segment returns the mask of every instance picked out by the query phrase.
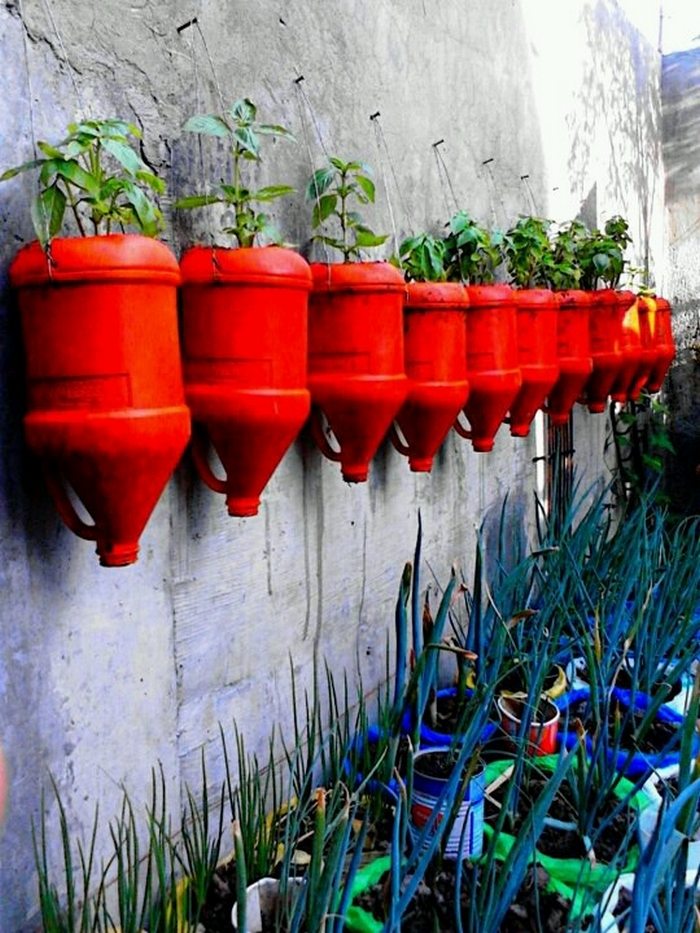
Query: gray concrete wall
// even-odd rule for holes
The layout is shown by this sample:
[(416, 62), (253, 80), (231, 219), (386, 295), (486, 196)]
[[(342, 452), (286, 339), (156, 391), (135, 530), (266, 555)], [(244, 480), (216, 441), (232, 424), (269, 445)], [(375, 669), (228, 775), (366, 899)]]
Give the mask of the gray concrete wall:
[[(7, 289), (6, 268), (19, 245), (32, 237), (27, 206), (33, 183), (25, 176), (0, 186), (0, 431), (3, 439), (0, 463), (0, 733), (12, 774), (9, 814), (0, 841), (0, 930), (22, 930), (36, 905), (30, 834), (48, 768), (54, 773), (74, 829), (87, 828), (96, 802), (109, 815), (124, 782), (138, 804), (145, 798), (151, 765), (162, 760), (175, 812), (184, 781), (197, 782), (200, 748), (207, 749), (212, 785), (222, 778), (217, 723), (237, 719), (252, 749), (264, 750), (271, 722), (290, 718), (289, 654), (293, 656), (300, 685), (308, 684), (315, 656), (353, 673), (360, 665), (368, 689), (384, 675), (384, 648), (401, 567), (411, 557), (419, 507), (424, 519), (426, 559), (442, 580), (455, 560), (470, 573), (475, 528), (509, 495), (515, 512), (529, 521), (535, 480), (535, 439), (515, 440), (502, 430), (492, 455), (477, 455), (458, 437), (449, 437), (430, 477), (413, 476), (393, 449), (383, 446), (365, 486), (349, 487), (303, 436), (287, 454), (266, 491), (258, 519), (227, 519), (222, 502), (197, 481), (188, 460), (180, 466), (143, 534), (140, 562), (117, 572), (100, 569), (90, 547), (62, 527), (22, 438), (22, 352), (15, 309)], [(77, 111), (134, 118), (144, 129), (146, 155), (169, 182), (171, 199), (197, 188), (201, 174), (193, 139), (180, 132), (187, 115), (218, 106), (209, 55), (226, 102), (247, 94), (258, 103), (263, 118), (292, 127), (299, 145), (272, 144), (259, 176), (262, 182), (288, 181), (302, 190), (310, 169), (323, 155), (315, 123), (329, 152), (365, 158), (380, 171), (375, 228), (391, 230), (387, 186), (399, 233), (437, 227), (455, 207), (438, 174), (431, 144), (439, 138), (457, 200), (481, 219), (506, 225), (531, 208), (563, 221), (585, 208), (593, 222), (620, 211), (631, 216), (638, 261), (658, 261), (660, 225), (658, 55), (612, 0), (565, 3), (552, 0), (335, 0), (237, 0), (233, 3), (59, 0), (51, 4), (62, 44), (39, 0), (0, 5), (0, 50), (6, 87), (0, 99), (0, 137), (3, 166), (31, 157), (33, 125), (38, 138), (56, 140)], [(576, 411), (575, 436), (578, 466), (590, 481), (607, 474), (604, 418)], [(308, 209), (298, 199), (279, 209), (277, 220), (286, 238), (304, 247), (309, 237)], [(209, 228), (205, 217), (173, 217), (166, 200), (167, 240), (177, 252)], [(369, 116), (378, 109), (390, 156), (378, 151)], [(206, 45), (196, 30), (175, 31), (196, 13)], [(301, 74), (311, 112), (293, 82)]]
[(676, 507), (694, 513), (700, 512), (700, 48), (664, 56), (662, 80), (663, 130), (663, 155), (666, 174), (667, 258), (663, 292), (672, 303), (674, 328), (679, 353), (669, 375), (666, 395), (672, 414), (672, 438), (678, 456), (671, 459), (668, 479), (669, 491)]

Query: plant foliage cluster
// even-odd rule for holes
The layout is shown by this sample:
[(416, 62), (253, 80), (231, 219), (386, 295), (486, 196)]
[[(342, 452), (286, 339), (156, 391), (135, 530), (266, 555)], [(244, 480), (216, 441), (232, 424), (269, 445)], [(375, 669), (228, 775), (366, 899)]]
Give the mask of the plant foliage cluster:
[[(185, 930), (226, 928), (234, 900), (239, 930), (246, 925), (246, 885), (266, 876), (281, 878), (275, 928), (281, 931), (368, 929), (353, 894), (364, 885), (364, 862), (374, 853), (383, 869), (383, 906), (372, 930), (409, 930), (416, 901), (433, 903), (433, 928), (485, 933), (515, 929), (536, 861), (542, 897), (555, 898), (565, 930), (589, 930), (603, 906), (603, 891), (622, 871), (638, 868), (631, 885), (632, 910), (621, 916), (626, 930), (642, 930), (650, 917), (659, 931), (690, 930), (698, 879), (689, 885), (684, 866), (700, 832), (700, 739), (696, 732), (700, 690), (688, 692), (688, 716), (665, 741), (659, 754), (677, 756), (676, 785), (664, 784), (651, 819), (649, 781), (658, 781), (653, 762), (640, 749), (675, 685), (686, 683), (700, 645), (698, 518), (674, 525), (652, 499), (645, 499), (616, 526), (602, 496), (585, 495), (553, 524), (539, 507), (538, 540), (533, 549), (513, 541), (513, 518), (506, 501), (495, 541), (479, 538), (471, 581), (454, 571), (433, 596), (421, 583), (422, 535), (420, 526), (413, 560), (403, 569), (396, 603), (393, 665), (370, 708), (360, 682), (355, 690), (328, 667), (315, 673), (313, 692), (300, 694), (292, 677), (292, 732), (272, 732), (264, 761), (251, 754), (235, 727), (233, 755), (226, 729), (220, 729), (225, 773), (216, 801), (186, 792), (184, 811), (175, 818), (166, 805), (164, 776), (154, 773), (152, 798), (141, 823), (127, 795), (120, 813), (108, 826), (113, 853), (104, 864), (96, 865), (98, 817), (86, 844), (70, 838), (65, 810), (54, 784), (63, 857), (63, 872), (58, 876), (48, 858), (50, 829), (44, 801), (35, 841), (44, 930)], [(483, 767), (490, 805), (481, 857), (452, 863), (455, 895), (430, 901), (448, 867), (443, 848), (468, 781)], [(552, 665), (587, 672), (586, 703), (574, 713), (562, 698), (560, 752), (546, 759), (531, 755), (532, 729)], [(452, 768), (430, 817), (417, 829), (411, 820), (416, 751), (427, 742), (425, 728), (444, 730)], [(515, 674), (522, 686), (523, 716), (516, 736), (494, 729), (494, 699)], [(544, 835), (555, 829), (576, 835), (584, 856), (559, 863), (540, 851)], [(458, 717), (446, 728), (437, 688), (452, 682)], [(602, 845), (620, 816), (625, 827), (613, 856)], [(544, 900), (532, 928), (550, 929)], [(637, 832), (645, 813), (647, 846), (640, 849)], [(224, 903), (225, 920), (216, 920), (213, 903)], [(115, 902), (105, 893), (114, 880), (118, 896)], [(201, 787), (210, 787), (202, 759)], [(231, 823), (233, 833), (227, 847), (224, 826)]]

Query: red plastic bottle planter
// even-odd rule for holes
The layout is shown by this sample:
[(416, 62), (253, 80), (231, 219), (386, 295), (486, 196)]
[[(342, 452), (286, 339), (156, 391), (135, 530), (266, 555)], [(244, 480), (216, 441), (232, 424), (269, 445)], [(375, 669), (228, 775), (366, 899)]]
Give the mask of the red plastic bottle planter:
[(522, 376), (522, 385), (510, 409), (510, 434), (517, 437), (527, 436), (532, 421), (538, 409), (543, 406), (546, 398), (558, 379), (559, 367), (557, 352), (557, 330), (558, 302), (553, 292), (547, 289), (525, 289), (514, 292), (517, 311), (517, 336), (518, 360)]
[[(214, 491), (225, 494), (230, 516), (251, 516), (257, 514), (262, 490), (307, 418), (310, 407), (310, 395), (306, 384), (308, 295), (313, 281), (307, 262), (293, 251), (277, 247), (226, 249), (196, 247), (187, 251), (181, 259), (183, 347), (186, 397), (196, 426), (193, 438), (193, 457), (200, 477)], [(208, 464), (208, 436), (225, 470), (225, 479), (218, 478)]]
[[(346, 264), (311, 264), (314, 286), (309, 301), (309, 384), (313, 405), (311, 425), (315, 440), (324, 455), (341, 464), (343, 478), (349, 482), (365, 482), (370, 462), (408, 395), (409, 383), (404, 370), (403, 311), (405, 284), (400, 271), (386, 263), (350, 263)], [(320, 411), (324, 413), (340, 449), (331, 448), (323, 429)]]
[(545, 410), (554, 425), (563, 425), (567, 423), (574, 404), (579, 397), (592, 371), (592, 361), (590, 351), (589, 324), (591, 297), (588, 292), (577, 290), (570, 290), (557, 293), (559, 307), (557, 329), (557, 347), (560, 371), (557, 381), (549, 394)]
[[(20, 250), (10, 268), (10, 281), (18, 291), (27, 361), (28, 407), (24, 426), (28, 445), (44, 462), (48, 485), (62, 519), (80, 537), (95, 541), (102, 566), (123, 566), (137, 561), (139, 537), (189, 438), (191, 418), (184, 403), (178, 342), (176, 292), (180, 273), (175, 258), (163, 244), (135, 234), (53, 240), (50, 261), (36, 242)], [(86, 525), (76, 512), (62, 482), (65, 477), (95, 522)]]
[(457, 420), (454, 426), (459, 435), (471, 440), (475, 452), (488, 452), (493, 449), (495, 436), (521, 386), (522, 382), (517, 356), (516, 335), (516, 311), (512, 289), (506, 285), (467, 286), (469, 302), (466, 316), (467, 332), (467, 377), (469, 384), (469, 396), (464, 411), (469, 421), (470, 431)]
[(628, 394), (628, 400), (635, 401), (639, 398), (642, 390), (648, 383), (657, 359), (657, 351), (654, 345), (651, 328), (651, 317), (649, 307), (646, 301), (641, 297), (636, 299), (634, 306), (637, 314), (640, 339), (640, 362), (630, 386)]
[[(601, 413), (605, 411), (608, 396), (624, 362), (624, 343), (622, 323), (627, 306), (618, 300), (617, 293), (612, 289), (602, 289), (591, 293), (592, 299), (590, 318), (590, 341), (593, 370), (584, 388), (585, 401), (591, 413)], [(632, 299), (631, 293), (626, 294)]]
[[(396, 419), (391, 435), (392, 442), (398, 451), (408, 457), (410, 469), (415, 472), (430, 472), (435, 455), (467, 400), (469, 388), (466, 376), (466, 333), (465, 312), (468, 302), (466, 289), (458, 283), (413, 282), (408, 285), (404, 319), (405, 359), (406, 371), (410, 381), (410, 392)], [(396, 429), (397, 423), (406, 443), (401, 440)]]
[[(622, 310), (622, 361), (610, 391), (611, 398), (618, 403), (623, 403), (633, 396), (633, 389), (643, 361), (642, 336), (640, 328), (640, 318), (636, 296), (632, 292), (621, 291), (616, 293), (619, 306)], [(644, 375), (645, 382), (649, 372)], [(638, 389), (634, 396), (638, 395)]]
[(661, 297), (644, 299), (649, 311), (650, 319), (650, 328), (655, 349), (655, 360), (647, 384), (647, 389), (651, 392), (659, 391), (676, 353), (676, 347), (672, 329), (672, 314), (671, 307), (668, 301)]

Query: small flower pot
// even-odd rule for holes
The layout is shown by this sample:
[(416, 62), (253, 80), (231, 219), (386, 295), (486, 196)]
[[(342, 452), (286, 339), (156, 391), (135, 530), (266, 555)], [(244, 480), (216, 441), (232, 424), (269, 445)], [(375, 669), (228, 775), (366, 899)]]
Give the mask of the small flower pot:
[[(351, 483), (366, 482), (370, 462), (408, 395), (410, 386), (404, 367), (403, 311), (405, 284), (402, 274), (390, 263), (312, 264), (313, 288), (309, 300), (309, 385), (312, 401), (311, 429), (319, 449), (327, 458), (340, 463), (344, 480)], [(339, 446), (333, 448), (325, 433), (321, 411)]]
[[(391, 440), (397, 451), (408, 458), (410, 469), (415, 472), (430, 472), (435, 455), (467, 400), (469, 389), (466, 373), (466, 331), (465, 314), (468, 304), (467, 290), (459, 283), (437, 282), (412, 282), (408, 284), (404, 318), (405, 363), (410, 383), (409, 395), (398, 414), (392, 427)], [(397, 424), (404, 440), (397, 434)]]
[[(308, 417), (311, 399), (307, 386), (307, 304), (312, 282), (309, 266), (302, 257), (290, 250), (272, 246), (234, 249), (195, 247), (185, 252), (181, 260), (183, 353), (186, 397), (197, 427), (193, 440), (193, 460), (202, 481), (215, 491), (224, 494), (230, 516), (252, 516), (258, 513), (261, 492)], [(224, 479), (216, 477), (208, 463), (208, 441), (212, 442), (224, 468)]]
[[(246, 893), (246, 933), (261, 933), (265, 929), (264, 918), (274, 918), (280, 897), (280, 881), (276, 878), (264, 877), (248, 887)], [(232, 930), (238, 931), (237, 916), (237, 901), (233, 906), (231, 913)], [(288, 880), (288, 889), (303, 883), (303, 879), (292, 878)]]
[[(35, 241), (19, 251), (10, 268), (10, 280), (18, 295), (26, 357), (28, 411), (24, 424), (28, 446), (42, 461), (48, 487), (63, 522), (79, 537), (94, 541), (101, 565), (115, 568), (136, 562), (140, 536), (190, 437), (190, 415), (184, 399), (177, 328), (177, 287), (181, 279), (176, 259), (164, 244), (140, 235), (111, 235), (80, 238), (55, 238), (48, 256)], [(78, 516), (65, 485), (73, 489), (95, 522), (89, 525)]]
[(643, 299), (648, 309), (650, 331), (652, 343), (655, 350), (655, 358), (646, 386), (649, 392), (659, 391), (676, 353), (676, 347), (672, 329), (672, 315), (671, 308), (667, 300), (661, 297), (652, 298), (648, 297)]
[[(558, 707), (551, 701), (542, 697), (540, 701), (540, 713), (538, 718), (532, 720), (528, 734), (527, 751), (528, 755), (541, 756), (552, 754), (556, 751), (560, 712)], [(518, 736), (524, 716), (526, 700), (513, 696), (498, 696), (497, 701), (497, 707), (502, 728), (506, 734), (514, 738)]]
[[(622, 358), (617, 375), (610, 390), (610, 395), (613, 401), (623, 403), (638, 394), (633, 395), (637, 376), (641, 369), (644, 359), (642, 343), (641, 321), (638, 299), (630, 292), (622, 291), (616, 293), (619, 307), (624, 308), (622, 320), (621, 342)], [(644, 375), (645, 382), (648, 374)]]
[(524, 437), (528, 435), (532, 421), (556, 383), (559, 375), (557, 350), (558, 303), (554, 293), (547, 289), (524, 289), (514, 291), (517, 314), (517, 334), (518, 364), (521, 371), (522, 384), (510, 408), (509, 420), (511, 436)]
[(557, 350), (559, 365), (559, 376), (548, 396), (545, 409), (553, 425), (566, 425), (574, 404), (579, 397), (592, 371), (592, 360), (590, 352), (589, 320), (591, 305), (591, 293), (579, 290), (569, 290), (556, 293), (559, 304), (559, 310), (557, 322)]
[[(451, 860), (480, 858), (483, 844), (484, 804), (484, 772), (481, 768), (470, 780), (465, 790), (463, 798), (448, 837), (442, 844), (445, 857)], [(443, 758), (452, 754), (449, 746), (418, 751), (414, 758), (413, 793), (411, 804), (411, 827), (416, 838), (430, 818), (450, 776), (438, 777), (431, 774), (430, 759)], [(444, 818), (443, 811), (438, 822)]]
[(455, 422), (455, 429), (460, 436), (471, 440), (474, 451), (487, 453), (493, 449), (495, 436), (522, 384), (522, 378), (518, 362), (516, 330), (516, 312), (513, 289), (504, 285), (468, 286), (469, 306), (466, 313), (467, 337), (467, 378), (470, 390), (464, 413), (470, 423), (467, 429), (459, 420)]
[(593, 370), (584, 388), (585, 403), (591, 413), (603, 413), (611, 390), (624, 363), (624, 349), (623, 320), (627, 309), (634, 299), (633, 293), (623, 293), (625, 297), (624, 301), (620, 301), (614, 289), (602, 289), (591, 293), (592, 301), (589, 321), (590, 346)]

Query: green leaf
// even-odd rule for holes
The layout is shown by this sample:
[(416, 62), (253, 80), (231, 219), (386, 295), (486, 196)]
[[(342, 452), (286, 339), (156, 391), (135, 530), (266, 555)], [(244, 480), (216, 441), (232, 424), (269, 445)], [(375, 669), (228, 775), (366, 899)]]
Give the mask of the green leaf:
[(264, 187), (251, 194), (251, 200), (262, 202), (271, 201), (281, 197), (295, 193), (295, 189), (288, 185), (273, 185)]
[(312, 214), (312, 227), (315, 228), (321, 225), (327, 218), (333, 214), (337, 203), (337, 197), (334, 193), (322, 195), (314, 206)]
[(193, 116), (186, 121), (183, 128), (185, 131), (225, 138), (232, 136), (232, 130), (223, 118), (214, 114), (203, 114)]
[(239, 126), (235, 128), (233, 135), (239, 148), (243, 150), (244, 154), (247, 154), (255, 160), (259, 159), (259, 142), (258, 138), (251, 128), (243, 126)]
[(113, 139), (107, 138), (102, 140), (102, 146), (107, 151), (130, 173), (135, 176), (139, 172), (146, 169), (146, 167), (137, 153), (130, 146)]
[(58, 158), (63, 158), (64, 156), (63, 152), (59, 149), (43, 141), (38, 141), (37, 146), (41, 152), (48, 157), (53, 159)]
[(363, 175), (357, 175), (355, 179), (357, 183), (362, 189), (366, 195), (369, 202), (374, 203), (375, 197), (375, 184), (371, 179)]
[(262, 135), (272, 135), (288, 139), (292, 141), (296, 141), (295, 136), (283, 126), (274, 124), (257, 124), (255, 128), (258, 133)]
[(377, 235), (367, 229), (357, 230), (355, 241), (358, 247), (375, 247), (383, 244), (388, 239), (388, 235)]
[(137, 180), (145, 184), (158, 194), (163, 194), (166, 188), (164, 181), (156, 175), (151, 172), (145, 171), (139, 171), (136, 176)]
[(346, 173), (348, 171), (350, 163), (345, 163), (337, 157), (333, 157), (329, 157), (329, 163), (337, 169), (342, 173)]
[(66, 205), (66, 195), (59, 189), (53, 185), (43, 191), (32, 201), (31, 210), (32, 221), (40, 244), (45, 248), (47, 244), (61, 229)]
[(6, 170), (0, 177), (0, 181), (7, 180), (21, 173), (43, 165), (46, 160), (42, 159), (34, 159), (17, 166)]
[(308, 184), (305, 195), (307, 200), (315, 200), (319, 197), (324, 194), (334, 181), (336, 174), (334, 170), (326, 166), (318, 169), (314, 171)]
[(257, 109), (254, 103), (248, 97), (234, 102), (230, 109), (230, 113), (236, 122), (246, 124), (250, 124), (255, 120)]
[(197, 208), (217, 203), (222, 203), (221, 196), (214, 194), (206, 195), (194, 195), (181, 198), (175, 201), (174, 206), (177, 209), (190, 209)]
[(147, 236), (154, 236), (159, 232), (161, 217), (160, 211), (155, 206), (137, 186), (128, 182), (124, 188), (127, 199), (129, 203), (133, 208), (136, 220), (142, 232)]
[(70, 182), (93, 196), (97, 195), (99, 190), (99, 182), (97, 178), (85, 170), (75, 160), (62, 160), (58, 162), (55, 173), (66, 179)]

